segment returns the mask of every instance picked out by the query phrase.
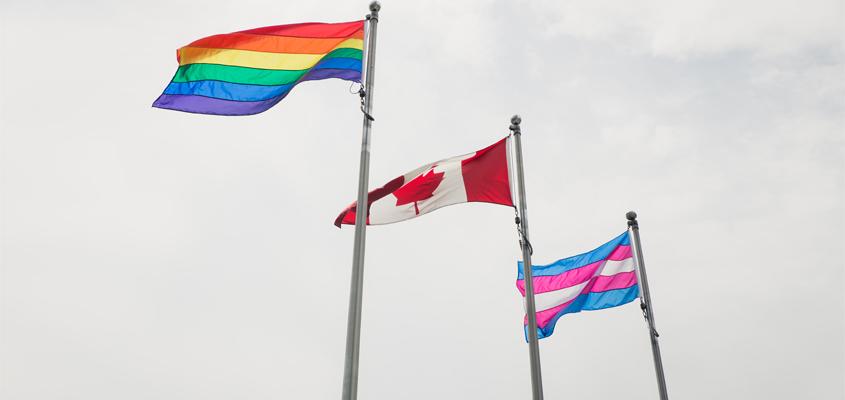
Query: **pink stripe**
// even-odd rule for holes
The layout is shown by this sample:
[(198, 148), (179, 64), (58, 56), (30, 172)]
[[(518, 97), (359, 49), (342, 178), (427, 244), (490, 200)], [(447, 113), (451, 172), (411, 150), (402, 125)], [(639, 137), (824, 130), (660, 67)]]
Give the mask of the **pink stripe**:
[(610, 276), (599, 276), (594, 281), (594, 285), (591, 292), (600, 292), (631, 287), (637, 283), (636, 273), (633, 271), (625, 272)]
[[(558, 275), (544, 276), (533, 277), (535, 295), (536, 294), (547, 292), (577, 285), (582, 283), (593, 277), (597, 271), (605, 262), (605, 259), (588, 265), (567, 271)], [(621, 261), (630, 258), (630, 246), (624, 246), (628, 250), (619, 252), (614, 251), (614, 254), (621, 255), (628, 254), (628, 257), (616, 260), (609, 259), (615, 261)], [(516, 280), (517, 288), (524, 298), (525, 295), (524, 280)]]
[[(618, 289), (624, 289), (636, 285), (637, 281), (635, 271), (616, 274), (612, 276), (598, 276), (590, 281), (579, 294), (579, 296), (591, 292), (601, 292)], [(569, 306), (577, 297), (572, 300), (552, 308), (540, 311), (536, 313), (537, 325), (540, 328), (544, 328), (555, 316), (559, 312)], [(527, 316), (524, 320), (524, 324), (527, 324)]]
[[(605, 261), (601, 260), (591, 264), (564, 272), (558, 275), (544, 276), (533, 277), (535, 295), (537, 294), (560, 289), (577, 285), (587, 281), (594, 276), (598, 268), (602, 266)], [(525, 295), (524, 280), (517, 280), (517, 287), (524, 298)]]
[[(540, 311), (536, 313), (537, 326), (540, 328), (544, 328), (555, 315), (560, 311), (564, 309), (572, 303), (578, 297), (576, 296), (571, 300), (558, 306), (548, 309)], [(592, 280), (583, 288), (579, 295), (584, 294), (590, 292), (592, 288), (595, 283), (595, 280)], [(527, 318), (526, 316), (524, 324), (527, 324)]]
[(620, 245), (608, 256), (607, 260), (620, 261), (632, 257), (632, 251), (630, 246), (626, 245)]
[[(572, 303), (573, 300), (552, 308), (536, 313), (537, 324), (538, 328), (545, 328), (548, 324), (554, 317), (559, 312), (567, 307)], [(523, 324), (527, 326), (527, 316)]]

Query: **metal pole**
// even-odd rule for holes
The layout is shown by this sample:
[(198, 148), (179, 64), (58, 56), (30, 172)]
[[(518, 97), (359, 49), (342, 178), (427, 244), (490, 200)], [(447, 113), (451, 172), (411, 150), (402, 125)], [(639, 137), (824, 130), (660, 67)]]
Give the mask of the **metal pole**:
[(641, 302), (641, 308), (648, 325), (651, 344), (658, 385), (660, 400), (668, 400), (668, 396), (667, 392), (661, 355), (658, 340), (659, 335), (655, 327), (654, 316), (646, 272), (641, 245), (637, 215), (634, 211), (630, 211), (626, 215), (631, 236), (636, 263), (639, 270), (640, 286), (642, 291)]
[(510, 129), (513, 134), (515, 146), (517, 175), (518, 179), (519, 215), (522, 237), (520, 242), (523, 256), (524, 279), (526, 295), (526, 310), (528, 321), (528, 331), (532, 389), (532, 400), (543, 400), (543, 394), (540, 358), (538, 342), (535, 299), (534, 294), (531, 258), (531, 250), (528, 233), (527, 206), (526, 201), (521, 140), (521, 118), (515, 114), (511, 119)]
[(365, 43), (363, 55), (366, 68), (363, 77), (363, 109), (364, 117), (360, 161), (358, 195), (357, 200), (350, 296), (348, 314), (347, 334), (342, 396), (342, 400), (357, 400), (357, 395), (362, 303), (364, 257), (368, 203), (368, 190), (370, 147), (370, 137), (372, 122), (371, 112), (372, 108), (378, 15), (381, 5), (375, 0), (369, 6), (371, 13), (367, 16), (368, 26), (368, 38)]

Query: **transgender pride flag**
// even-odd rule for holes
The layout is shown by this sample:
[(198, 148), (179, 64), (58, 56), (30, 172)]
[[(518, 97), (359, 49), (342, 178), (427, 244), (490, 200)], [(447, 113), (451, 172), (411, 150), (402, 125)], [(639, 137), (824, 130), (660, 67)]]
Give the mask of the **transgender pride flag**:
[[(536, 265), (532, 267), (536, 309), (536, 316), (539, 339), (552, 335), (557, 320), (563, 315), (588, 310), (597, 310), (626, 304), (640, 296), (635, 265), (630, 244), (629, 233), (625, 232), (609, 242), (590, 252), (560, 260), (545, 266)], [(525, 294), (523, 263), (518, 261), (518, 276), (516, 285), (524, 298)], [(527, 338), (527, 317), (525, 325)]]

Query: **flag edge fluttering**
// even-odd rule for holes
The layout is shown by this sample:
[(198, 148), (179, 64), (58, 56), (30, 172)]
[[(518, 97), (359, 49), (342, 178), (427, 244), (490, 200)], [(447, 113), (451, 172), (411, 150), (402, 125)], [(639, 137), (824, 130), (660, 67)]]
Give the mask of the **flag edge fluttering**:
[[(177, 50), (177, 60), (179, 66), (162, 92), (153, 103), (151, 107), (195, 114), (226, 116), (243, 116), (259, 114), (273, 107), (290, 94), (299, 83), (310, 80), (338, 79), (361, 83), (365, 19), (346, 22), (329, 23), (313, 22), (270, 26), (208, 36), (193, 41)], [(219, 50), (221, 54), (228, 52), (236, 55), (229, 58), (235, 59), (240, 52), (247, 55), (240, 58), (275, 57), (282, 60), (299, 56), (319, 56), (311, 65), (301, 69), (263, 68), (248, 65), (194, 62), (184, 64), (180, 53), (187, 48), (209, 50)], [(326, 39), (338, 41), (335, 45), (323, 53), (303, 53), (244, 49), (245, 44), (228, 43), (226, 47), (205, 47), (192, 45), (214, 39), (223, 42), (225, 37), (234, 35), (256, 37), (255, 41), (265, 40), (276, 41), (290, 40), (303, 42)], [(237, 82), (231, 80), (201, 79), (175, 82), (181, 71), (186, 71), (197, 64), (220, 72), (229, 69), (242, 69), (254, 74), (267, 72), (299, 74), (298, 78), (283, 84), (272, 85)], [(258, 100), (240, 100), (212, 96), (211, 94), (233, 97), (239, 89), (244, 97), (248, 91), (255, 96), (269, 96), (276, 89), (282, 90), (278, 94)], [(331, 28), (346, 29), (346, 35), (321, 36), (314, 32), (315, 28)], [(328, 57), (331, 53), (341, 49), (357, 50), (355, 58)], [(298, 29), (314, 36), (283, 35), (267, 33), (271, 31), (296, 31)], [(329, 60), (350, 60), (335, 68), (320, 68), (321, 64)], [(343, 45), (352, 38), (362, 43)]]

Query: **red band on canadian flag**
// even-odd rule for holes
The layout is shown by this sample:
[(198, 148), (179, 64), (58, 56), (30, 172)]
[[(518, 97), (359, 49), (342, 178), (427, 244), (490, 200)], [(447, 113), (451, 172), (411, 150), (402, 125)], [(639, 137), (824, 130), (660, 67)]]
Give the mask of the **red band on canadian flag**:
[[(513, 206), (510, 177), (509, 137), (507, 137), (494, 144), (476, 152), (442, 160), (426, 165), (392, 180), (383, 186), (370, 192), (368, 196), (368, 225), (388, 224), (412, 218), (452, 204), (471, 202), (484, 202), (509, 206)], [(335, 220), (335, 225), (339, 227), (343, 224), (355, 224), (357, 201), (345, 209)]]

